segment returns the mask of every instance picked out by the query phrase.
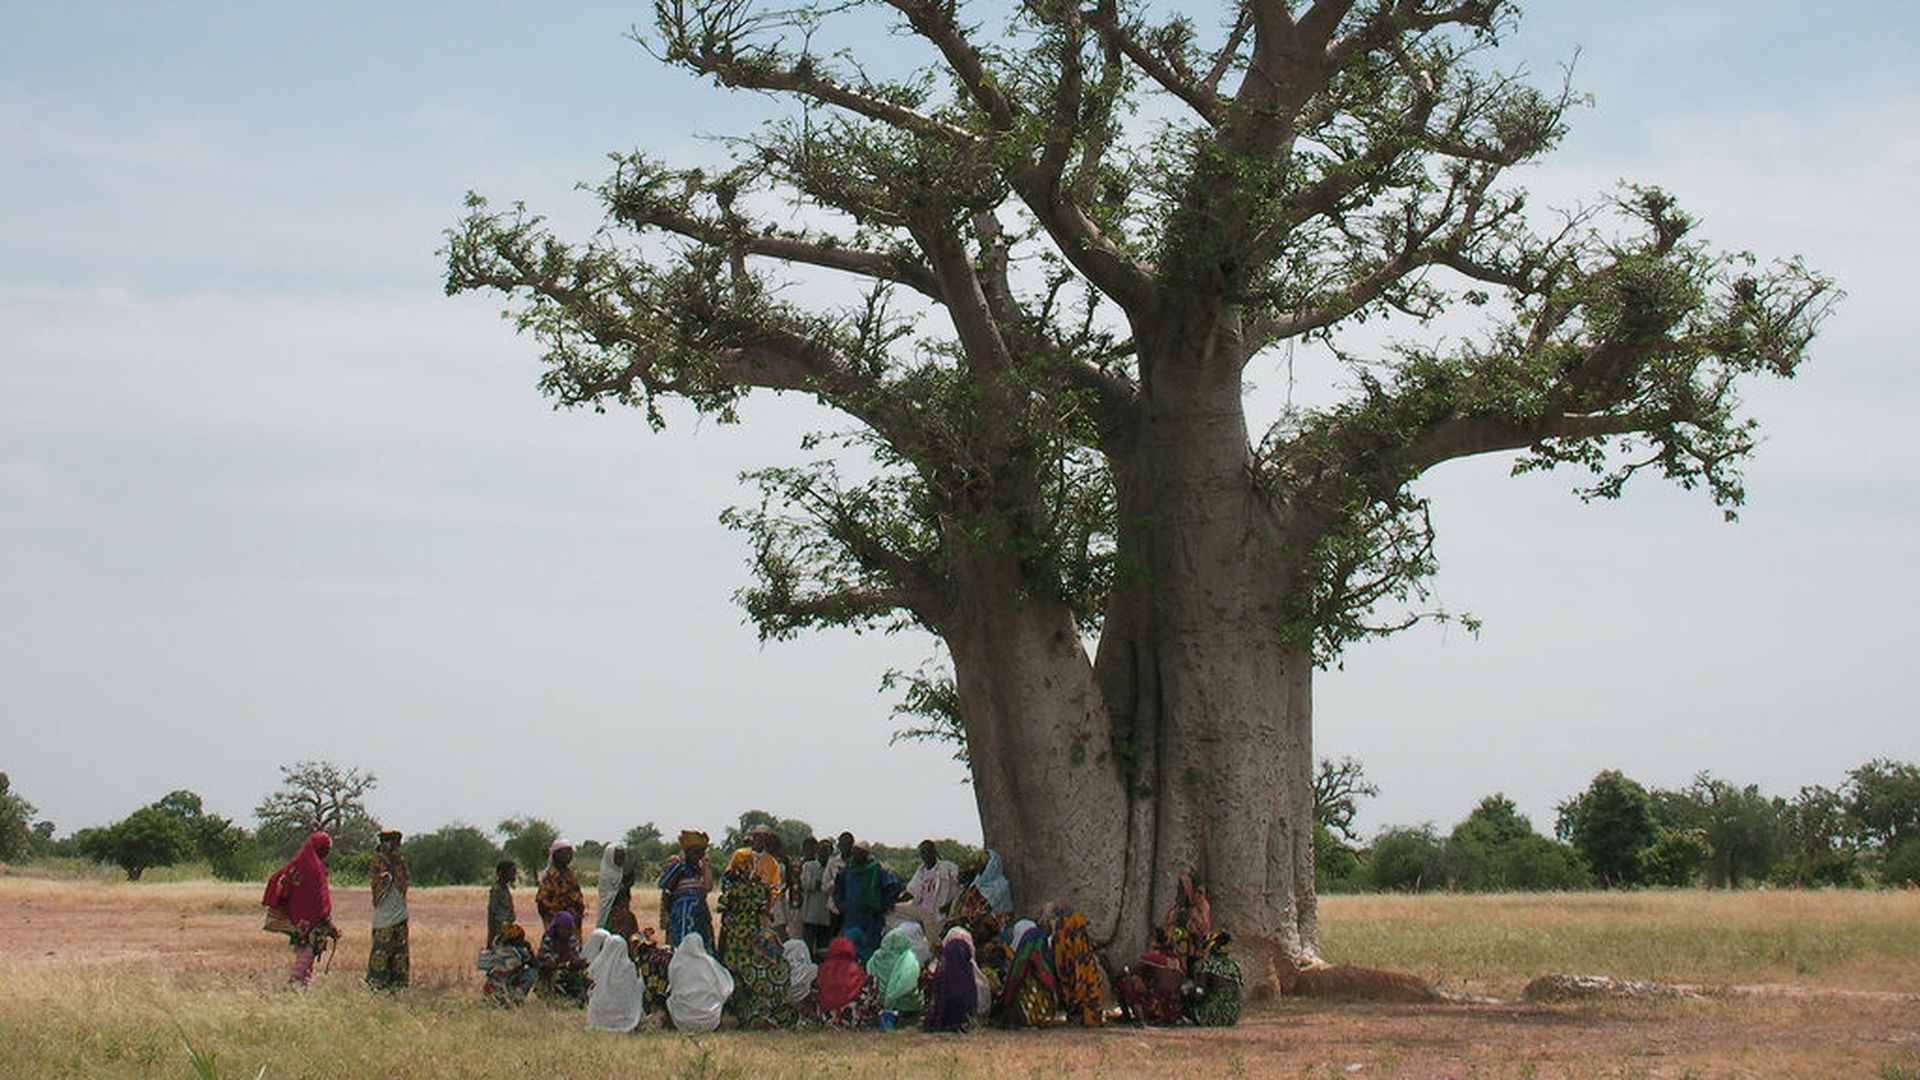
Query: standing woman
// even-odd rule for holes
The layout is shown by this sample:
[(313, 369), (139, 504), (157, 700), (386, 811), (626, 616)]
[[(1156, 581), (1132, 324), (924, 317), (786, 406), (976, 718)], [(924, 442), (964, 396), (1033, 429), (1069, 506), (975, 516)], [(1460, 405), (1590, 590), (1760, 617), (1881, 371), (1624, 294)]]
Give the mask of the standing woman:
[(606, 928), (613, 900), (625, 872), (626, 847), (618, 845), (608, 845), (603, 849), (598, 871), (595, 912), (595, 923), (597, 928)]
[(577, 946), (583, 938), (585, 909), (583, 893), (576, 877), (570, 866), (574, 853), (574, 847), (570, 840), (557, 839), (550, 845), (547, 863), (540, 878), (536, 896), (536, 907), (545, 927), (551, 927), (556, 915), (563, 911), (570, 914)]
[[(518, 881), (519, 873), (517, 862), (512, 859), (502, 859), (496, 865), (496, 880), (489, 893), (487, 913), (487, 945), (490, 947), (500, 943), (503, 927), (516, 923), (516, 914), (511, 892), (511, 886)], [(525, 937), (523, 931), (520, 936), (523, 942)]]
[(714, 940), (712, 916), (706, 897), (713, 887), (713, 876), (707, 854), (708, 837), (706, 833), (694, 830), (683, 830), (680, 835), (681, 851), (668, 860), (657, 883), (660, 894), (669, 945), (677, 948), (688, 933), (699, 933), (703, 943)]
[(372, 932), (366, 981), (370, 988), (391, 990), (408, 986), (410, 972), (407, 895), (410, 884), (410, 874), (401, 847), (402, 833), (388, 828), (379, 834), (379, 842), (369, 864), (372, 905)]
[(325, 859), (331, 850), (331, 837), (322, 830), (311, 833), (295, 856), (270, 876), (261, 902), (268, 909), (264, 929), (287, 934), (294, 951), (289, 980), (298, 984), (307, 984), (317, 957), (340, 936), (331, 922), (331, 900)]
[(722, 892), (718, 902), (720, 923), (715, 957), (738, 976), (736, 963), (768, 923), (767, 904), (768, 890), (754, 870), (754, 853), (744, 847), (735, 851), (721, 879)]

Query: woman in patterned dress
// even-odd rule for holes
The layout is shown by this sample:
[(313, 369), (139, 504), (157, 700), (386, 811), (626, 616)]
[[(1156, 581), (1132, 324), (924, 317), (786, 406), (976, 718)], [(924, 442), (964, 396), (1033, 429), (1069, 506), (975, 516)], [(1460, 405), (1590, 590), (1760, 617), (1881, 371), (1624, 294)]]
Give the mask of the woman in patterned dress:
[(501, 925), (490, 948), (486, 951), (482, 969), (485, 974), (483, 994), (490, 1003), (502, 1007), (510, 1007), (522, 1004), (539, 974), (532, 949), (522, 928), (516, 923), (509, 921)]
[(1226, 932), (1214, 932), (1206, 939), (1203, 952), (1190, 969), (1193, 988), (1190, 998), (1189, 1012), (1196, 1024), (1204, 1026), (1231, 1026), (1237, 1023), (1241, 1012), (1242, 971), (1230, 955), (1231, 938)]
[(558, 913), (569, 913), (577, 945), (584, 941), (585, 917), (584, 895), (571, 865), (575, 846), (567, 839), (557, 839), (550, 845), (547, 862), (539, 879), (536, 896), (536, 907), (545, 927), (550, 929)]
[(1032, 921), (1023, 919), (1013, 925), (1008, 935), (1013, 944), (1013, 951), (996, 1009), (1000, 1022), (1007, 1027), (1046, 1027), (1054, 1021), (1058, 1000), (1052, 953), (1045, 930)]
[(1047, 927), (1059, 1000), (1069, 1022), (1086, 1027), (1102, 1026), (1103, 1021), (1105, 990), (1104, 981), (1091, 940), (1088, 921), (1069, 904), (1051, 903), (1043, 914)]
[(582, 956), (574, 916), (569, 910), (555, 911), (534, 960), (540, 975), (534, 991), (544, 999), (584, 1007), (587, 1002), (590, 985), (587, 969), (587, 960)]
[(667, 945), (677, 948), (687, 933), (698, 933), (704, 942), (714, 941), (712, 913), (707, 898), (714, 883), (707, 852), (707, 833), (684, 829), (680, 835), (681, 851), (667, 861), (657, 882), (660, 894), (661, 920), (667, 934)]

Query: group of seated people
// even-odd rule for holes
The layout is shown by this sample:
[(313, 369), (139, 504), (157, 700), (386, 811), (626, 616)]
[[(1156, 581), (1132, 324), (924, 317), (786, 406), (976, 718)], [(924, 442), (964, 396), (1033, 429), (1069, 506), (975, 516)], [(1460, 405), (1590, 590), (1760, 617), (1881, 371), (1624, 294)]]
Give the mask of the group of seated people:
[(1114, 1011), (1085, 917), (1065, 903), (1048, 903), (1032, 918), (1013, 918), (1011, 893), (994, 852), (948, 877), (950, 897), (920, 894), (942, 875), (929, 845), (922, 845), (926, 869), (906, 885), (852, 844), (841, 866), (875, 910), (864, 911), (859, 890), (837, 889), (839, 924), (831, 934), (788, 934), (791, 926), (758, 862), (759, 844), (737, 851), (720, 878), (718, 934), (699, 883), (709, 881), (702, 835), (689, 832), (661, 878), (663, 940), (631, 918), (628, 872), (588, 935), (570, 910), (552, 911), (536, 949), (517, 923), (500, 924), (481, 960), (487, 1000), (509, 1007), (530, 994), (585, 1007), (588, 1027), (630, 1032), (650, 1016), (679, 1031), (712, 1031), (728, 1016), (741, 1028), (893, 1028), (916, 1022), (926, 1031), (961, 1032), (977, 1026), (1042, 1027), (1063, 1023), (1094, 1027), (1106, 1023), (1231, 1025), (1239, 1018), (1241, 977), (1225, 934), (1212, 932), (1204, 892), (1183, 876), (1177, 901), (1154, 931), (1151, 948), (1113, 980)]

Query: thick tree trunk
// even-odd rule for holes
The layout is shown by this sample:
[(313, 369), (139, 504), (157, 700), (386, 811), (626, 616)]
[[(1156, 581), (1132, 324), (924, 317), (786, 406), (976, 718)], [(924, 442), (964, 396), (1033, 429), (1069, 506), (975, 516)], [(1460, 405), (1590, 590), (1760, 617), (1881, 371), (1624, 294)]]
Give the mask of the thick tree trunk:
[(987, 843), (1001, 853), (1019, 912), (1031, 915), (1050, 899), (1072, 902), (1088, 917), (1097, 938), (1108, 939), (1119, 924), (1119, 901), (1125, 890), (1125, 801), (1119, 772), (1114, 767), (1110, 727), (1092, 668), (1069, 611), (1059, 603), (1033, 598), (1021, 585), (1011, 560), (987, 558), (972, 563), (963, 571), (976, 579), (959, 591), (963, 605), (942, 633), (954, 662), (972, 768), (973, 785)]
[(1130, 909), (1128, 930), (1114, 945), (1128, 955), (1172, 899), (1180, 873), (1193, 873), (1206, 884), (1216, 927), (1233, 932), (1244, 967), (1256, 983), (1290, 989), (1299, 969), (1318, 962), (1312, 840), (1311, 660), (1282, 637), (1283, 602), (1297, 575), (1283, 517), (1255, 480), (1237, 365), (1214, 363), (1212, 356), (1185, 356), (1158, 368), (1163, 377), (1149, 382), (1136, 465), (1121, 480), (1123, 561), (1145, 568), (1124, 599), (1126, 631), (1110, 657), (1103, 641), (1101, 675), (1128, 746), (1138, 748), (1139, 782), (1134, 789), (1128, 891), (1151, 898), (1144, 910)]
[(1174, 896), (1180, 874), (1195, 873), (1207, 886), (1216, 927), (1234, 933), (1243, 965), (1255, 985), (1292, 989), (1301, 970), (1318, 962), (1312, 843), (1311, 662), (1281, 637), (1282, 602), (1294, 579), (1282, 521), (1254, 480), (1236, 369), (1226, 376), (1150, 387), (1132, 459), (1116, 463), (1121, 515), (1120, 573), (1096, 665), (1090, 665), (1067, 612), (1029, 599), (1004, 568), (974, 565), (977, 579), (958, 591), (969, 603), (944, 633), (954, 659), (985, 836), (1005, 857), (1020, 911), (1032, 914), (1048, 899), (1070, 900), (1087, 915), (1111, 967), (1132, 961)]

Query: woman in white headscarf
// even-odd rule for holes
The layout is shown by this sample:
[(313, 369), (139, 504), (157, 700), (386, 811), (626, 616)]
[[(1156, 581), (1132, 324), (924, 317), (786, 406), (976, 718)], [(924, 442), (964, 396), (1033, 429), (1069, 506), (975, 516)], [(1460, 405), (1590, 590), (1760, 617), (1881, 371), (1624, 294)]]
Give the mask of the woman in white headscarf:
[(734, 990), (734, 977), (708, 953), (699, 933), (687, 933), (680, 941), (668, 966), (668, 1014), (677, 1030), (699, 1032), (712, 1031), (719, 1025), (723, 1006)]
[(905, 933), (909, 946), (920, 966), (924, 969), (934, 959), (934, 951), (920, 922), (910, 921), (900, 924), (899, 928)]
[(621, 884), (625, 869), (626, 848), (618, 845), (608, 845), (603, 849), (598, 872), (596, 899), (595, 926), (606, 929), (614, 898)]
[(644, 1017), (644, 989), (635, 966), (629, 956), (625, 940), (602, 927), (593, 931), (582, 950), (592, 982), (586, 1009), (586, 1022), (589, 1029), (624, 1032), (633, 1030)]
[(575, 848), (571, 841), (559, 837), (550, 845), (547, 862), (539, 880), (536, 896), (536, 908), (542, 920), (543, 929), (550, 928), (557, 913), (564, 910), (570, 913), (577, 941), (583, 941), (585, 928), (585, 911), (583, 895), (572, 865)]
[(790, 939), (784, 942), (783, 948), (788, 962), (789, 974), (788, 1001), (795, 1006), (806, 1006), (802, 1013), (811, 1013), (812, 1009), (807, 1000), (814, 991), (814, 982), (818, 969), (812, 958), (810, 949), (803, 940)]
[(974, 884), (989, 901), (994, 912), (1003, 914), (1012, 911), (1013, 905), (1010, 883), (1005, 875), (998, 852), (988, 849), (986, 863), (974, 880)]

